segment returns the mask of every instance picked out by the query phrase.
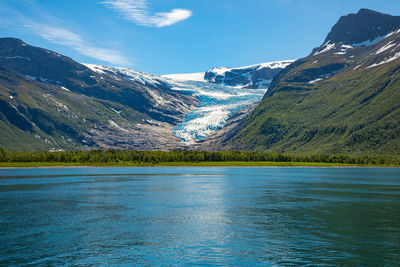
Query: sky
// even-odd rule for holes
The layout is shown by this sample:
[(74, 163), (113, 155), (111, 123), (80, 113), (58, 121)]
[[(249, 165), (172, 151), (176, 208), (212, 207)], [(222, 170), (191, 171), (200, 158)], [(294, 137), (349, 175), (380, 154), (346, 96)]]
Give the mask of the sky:
[(397, 0), (0, 0), (0, 37), (13, 37), (21, 39), (28, 44), (49, 49), (70, 57), (79, 62), (126, 67), (159, 75), (164, 74), (201, 72), (216, 66), (237, 67), (272, 61), (294, 59), (307, 56), (313, 48), (321, 45), (331, 28), (343, 14), (355, 13), (362, 7), (393, 15), (400, 15), (400, 6)]

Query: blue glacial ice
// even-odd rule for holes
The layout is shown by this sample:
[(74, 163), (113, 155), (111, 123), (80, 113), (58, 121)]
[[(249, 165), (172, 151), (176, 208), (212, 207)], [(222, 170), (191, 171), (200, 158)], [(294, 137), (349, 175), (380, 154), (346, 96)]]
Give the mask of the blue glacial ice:
[(173, 129), (173, 133), (184, 142), (192, 143), (197, 139), (203, 139), (217, 130), (222, 128), (228, 119), (236, 112), (248, 106), (261, 100), (267, 89), (246, 89), (238, 87), (232, 87), (200, 81), (174, 81), (166, 78), (165, 82), (173, 89), (181, 92), (195, 96), (199, 101), (198, 107), (186, 115), (185, 119)]

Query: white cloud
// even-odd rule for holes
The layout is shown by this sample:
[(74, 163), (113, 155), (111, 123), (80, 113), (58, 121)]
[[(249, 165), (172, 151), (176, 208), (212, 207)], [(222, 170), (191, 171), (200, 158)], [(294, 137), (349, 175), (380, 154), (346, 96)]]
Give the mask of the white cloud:
[(79, 53), (86, 56), (113, 64), (118, 65), (132, 65), (120, 52), (116, 50), (97, 47), (93, 46), (85, 41), (84, 41), (82, 37), (66, 29), (57, 27), (48, 26), (43, 24), (34, 23), (30, 23), (25, 25), (25, 27), (31, 30), (36, 34), (50, 42), (55, 44), (64, 45), (69, 47), (73, 49)]
[(160, 12), (150, 16), (150, 9), (147, 0), (109, 0), (101, 3), (108, 7), (125, 17), (125, 19), (132, 21), (139, 25), (153, 27), (160, 27), (169, 26), (181, 21), (185, 20), (192, 16), (192, 11), (184, 9), (174, 9), (169, 12)]
[(193, 14), (190, 10), (180, 9), (174, 9), (170, 12), (164, 13), (159, 13), (155, 14), (154, 19), (158, 28), (159, 27), (169, 26), (178, 22), (184, 20), (188, 18)]

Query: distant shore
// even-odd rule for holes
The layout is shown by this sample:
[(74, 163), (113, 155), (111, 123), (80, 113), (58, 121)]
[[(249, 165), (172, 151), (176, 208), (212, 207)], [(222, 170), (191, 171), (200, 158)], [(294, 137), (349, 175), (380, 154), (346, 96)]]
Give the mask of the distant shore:
[(17, 168), (26, 167), (141, 167), (400, 167), (400, 156), (366, 155), (356, 156), (337, 154), (324, 155), (318, 154), (294, 154), (271, 152), (216, 151), (217, 152), (197, 151), (128, 151), (106, 150), (78, 151), (70, 151), (48, 152), (44, 151), (30, 152), (9, 152), (0, 148), (0, 168), (13, 167)]
[(399, 165), (372, 165), (352, 164), (330, 163), (306, 162), (271, 162), (237, 161), (228, 161), (226, 162), (171, 162), (149, 163), (127, 162), (96, 163), (73, 163), (51, 162), (0, 162), (0, 169), (15, 168), (34, 168), (63, 167), (104, 167), (400, 167)]

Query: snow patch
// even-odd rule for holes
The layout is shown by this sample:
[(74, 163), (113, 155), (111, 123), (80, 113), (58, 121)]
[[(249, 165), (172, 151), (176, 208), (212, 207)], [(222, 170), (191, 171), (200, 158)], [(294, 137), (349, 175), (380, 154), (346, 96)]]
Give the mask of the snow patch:
[(234, 69), (240, 69), (255, 68), (258, 70), (265, 68), (275, 69), (280, 68), (285, 68), (289, 65), (295, 61), (296, 60), (285, 60), (283, 61), (277, 61), (269, 62), (258, 64), (252, 65), (236, 68)]
[(56, 104), (58, 107), (62, 108), (67, 111), (69, 111), (69, 108), (67, 106), (60, 102), (54, 99), (52, 99)]
[(324, 49), (320, 51), (318, 51), (313, 54), (314, 56), (317, 55), (327, 52), (330, 50), (334, 49), (335, 47), (335, 43), (331, 44), (330, 41), (328, 41), (321, 47), (324, 47)]
[(119, 114), (122, 112), (121, 110), (119, 111), (111, 107), (110, 108), (111, 110), (116, 113)]
[(354, 49), (354, 47), (348, 45), (344, 45), (344, 43), (341, 47), (345, 49)]
[(104, 69), (101, 65), (89, 64), (82, 64), (87, 67), (93, 71), (100, 74), (105, 74)]
[(110, 126), (111, 126), (116, 129), (126, 133), (130, 132), (126, 129), (125, 129), (112, 120), (107, 121), (109, 122)]
[(11, 59), (24, 59), (28, 61), (31, 61), (31, 59), (27, 57), (17, 56), (12, 56), (8, 57), (2, 57), (0, 58)]
[(320, 78), (317, 78), (317, 79), (309, 81), (308, 84), (313, 84), (318, 82), (324, 79)]
[(398, 29), (388, 34), (383, 36), (379, 36), (376, 38), (372, 40), (367, 40), (363, 42), (355, 44), (350, 45), (354, 47), (367, 46), (371, 46), (376, 44), (384, 39), (389, 37), (393, 35), (394, 34), (400, 33), (400, 29)]
[(398, 44), (392, 42), (392, 41), (388, 43), (379, 49), (376, 53), (376, 55), (377, 55), (384, 52), (385, 51), (391, 48), (396, 45)]
[[(160, 85), (161, 81), (161, 77), (142, 72), (136, 71), (131, 69), (119, 67), (114, 67), (106, 66), (91, 64), (82, 64), (84, 65), (93, 71), (99, 74), (106, 75), (113, 75), (114, 80), (115, 79), (119, 77), (146, 85), (151, 85), (155, 86)], [(104, 76), (99, 78), (104, 79)]]
[(37, 77), (31, 76), (29, 75), (25, 75), (26, 77), (32, 80), (37, 80)]
[(400, 58), (400, 52), (397, 52), (396, 54), (391, 57), (388, 58), (378, 63), (373, 64), (367, 67), (367, 69), (376, 67), (387, 63), (391, 62)]
[(380, 36), (373, 40), (368, 40), (360, 43), (354, 44), (352, 44), (353, 47), (370, 46), (377, 44), (379, 42), (385, 38), (384, 36)]
[(227, 72), (232, 70), (234, 68), (220, 67), (214, 67), (216, 68), (212, 68), (209, 72), (212, 72), (216, 74), (217, 75), (223, 75)]
[(205, 81), (204, 78), (205, 73), (203, 72), (199, 73), (195, 73), (177, 74), (173, 74), (163, 75), (160, 77), (168, 78), (173, 80), (182, 81)]

